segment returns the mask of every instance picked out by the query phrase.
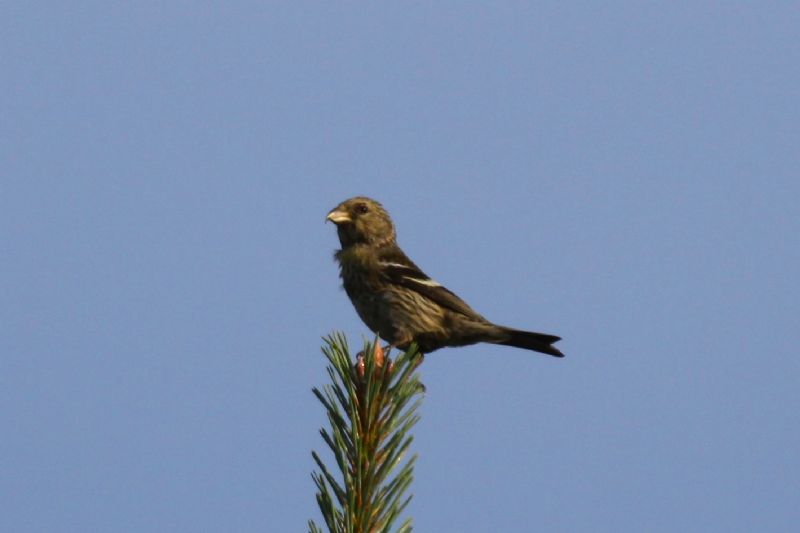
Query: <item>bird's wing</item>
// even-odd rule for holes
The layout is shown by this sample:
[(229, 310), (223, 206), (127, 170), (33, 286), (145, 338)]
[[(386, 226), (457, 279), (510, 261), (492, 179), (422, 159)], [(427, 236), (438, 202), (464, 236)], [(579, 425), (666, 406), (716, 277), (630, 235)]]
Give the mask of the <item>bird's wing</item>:
[(428, 276), (418, 267), (397, 247), (382, 254), (380, 265), (383, 274), (390, 282), (412, 290), (426, 297), (439, 305), (478, 321), (486, 320), (454, 293)]

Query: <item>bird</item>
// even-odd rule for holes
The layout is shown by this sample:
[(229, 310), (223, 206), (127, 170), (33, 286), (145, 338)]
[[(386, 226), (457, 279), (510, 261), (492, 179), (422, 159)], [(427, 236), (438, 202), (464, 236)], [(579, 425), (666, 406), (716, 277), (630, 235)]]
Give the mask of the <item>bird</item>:
[(391, 346), (406, 351), (414, 342), (423, 355), (445, 347), (456, 347), (482, 343), (490, 343), (521, 348), (557, 357), (565, 355), (552, 344), (562, 339), (558, 336), (506, 327), (492, 323), (474, 310), (457, 295), (425, 274), (398, 246), (395, 227), (390, 215), (379, 202), (363, 195), (344, 200), (327, 214), (326, 220), (335, 224), (341, 248), (333, 254), (339, 265), (342, 284), (358, 315), (368, 328)]

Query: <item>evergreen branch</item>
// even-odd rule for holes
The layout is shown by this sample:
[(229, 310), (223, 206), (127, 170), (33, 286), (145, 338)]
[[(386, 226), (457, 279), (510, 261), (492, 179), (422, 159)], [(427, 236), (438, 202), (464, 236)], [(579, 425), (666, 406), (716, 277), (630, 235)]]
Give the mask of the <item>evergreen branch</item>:
[[(366, 343), (359, 363), (353, 364), (345, 337), (337, 332), (326, 338), (323, 352), (329, 363), (327, 371), (331, 383), (311, 390), (326, 410), (330, 428), (320, 430), (321, 436), (332, 453), (339, 471), (338, 476), (327, 467), (316, 452), (311, 453), (319, 471), (311, 474), (317, 488), (317, 501), (329, 533), (366, 533), (391, 532), (394, 524), (403, 513), (413, 496), (406, 494), (413, 479), (413, 471), (416, 455), (405, 458), (414, 439), (410, 432), (419, 418), (417, 412), (424, 389), (415, 371), (422, 358), (414, 346), (393, 361), (384, 356), (377, 342)], [(404, 533), (412, 531), (411, 519), (407, 518), (394, 531)], [(322, 533), (312, 519), (308, 524), (310, 533)]]

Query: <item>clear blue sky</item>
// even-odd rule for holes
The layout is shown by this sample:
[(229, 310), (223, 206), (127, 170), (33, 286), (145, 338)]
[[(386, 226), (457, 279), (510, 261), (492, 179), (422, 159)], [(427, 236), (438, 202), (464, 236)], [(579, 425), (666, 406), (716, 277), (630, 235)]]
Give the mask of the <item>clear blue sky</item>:
[(800, 519), (800, 175), (800, 8), (790, 3), (696, 2), (666, 4), (555, 2), (250, 3), (168, 2), (4, 2), (0, 12), (0, 530), (12, 532), (220, 532), (301, 531), (316, 511), (310, 450), (324, 447), (317, 431), (326, 419), (309, 389), (326, 381), (320, 337), (340, 329), (358, 346), (366, 332), (341, 289), (331, 256), (338, 243), (325, 213), (343, 198), (363, 193), (382, 201), (395, 217), (401, 245), (422, 268), (496, 322), (562, 335), (563, 361), (490, 345), (438, 351), (421, 368), (428, 390), (414, 444), (419, 458), (410, 511), (419, 532), (554, 531), (793, 531)]

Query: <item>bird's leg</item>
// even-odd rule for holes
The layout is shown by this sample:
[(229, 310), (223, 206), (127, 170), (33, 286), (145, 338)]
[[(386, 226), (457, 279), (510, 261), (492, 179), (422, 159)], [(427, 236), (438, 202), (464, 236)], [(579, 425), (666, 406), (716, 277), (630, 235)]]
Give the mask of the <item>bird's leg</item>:
[[(408, 339), (404, 340), (396, 341), (387, 346), (384, 350), (388, 351), (395, 348), (403, 352), (407, 352), (410, 346), (413, 341)], [(415, 358), (415, 367), (418, 367), (422, 363), (424, 359), (424, 355), (421, 351), (417, 351)], [(390, 359), (389, 372), (393, 371), (393, 364)]]
[[(425, 355), (421, 351), (417, 351), (412, 362), (414, 369), (418, 368), (424, 360)], [(386, 348), (396, 347), (398, 349), (404, 352), (408, 351), (410, 345), (410, 341), (403, 343), (395, 343)], [(422, 392), (426, 392), (426, 388), (423, 383), (419, 382), (419, 386)], [(393, 364), (391, 360), (390, 361), (388, 371), (391, 373), (393, 369)]]

